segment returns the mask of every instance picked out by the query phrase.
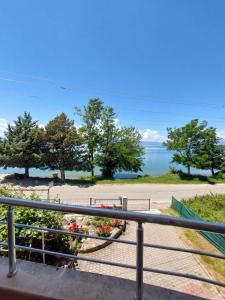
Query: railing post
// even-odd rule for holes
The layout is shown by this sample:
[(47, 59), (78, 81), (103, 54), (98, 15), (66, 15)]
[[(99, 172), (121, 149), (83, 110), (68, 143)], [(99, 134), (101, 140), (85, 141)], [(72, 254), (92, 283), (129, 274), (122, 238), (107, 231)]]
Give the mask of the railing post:
[(16, 259), (15, 240), (15, 236), (14, 217), (14, 212), (12, 207), (10, 206), (9, 205), (7, 214), (8, 230), (8, 252), (9, 266), (9, 270), (8, 277), (14, 277), (17, 271), (16, 266)]
[[(41, 232), (42, 236), (42, 249), (44, 252), (45, 248), (45, 231), (42, 230)], [(43, 253), (42, 257), (43, 255), (43, 264), (47, 263), (46, 262), (45, 257), (45, 253)]]
[(92, 206), (92, 196), (90, 199), (90, 206)]
[(136, 296), (135, 300), (142, 300), (143, 298), (143, 229), (142, 222), (138, 222), (137, 233), (137, 241), (136, 260)]
[(149, 199), (149, 210), (150, 212), (151, 203), (151, 199), (149, 197), (148, 201)]
[(122, 207), (124, 211), (127, 211), (128, 205), (127, 206), (128, 201), (127, 197), (123, 196), (122, 199)]

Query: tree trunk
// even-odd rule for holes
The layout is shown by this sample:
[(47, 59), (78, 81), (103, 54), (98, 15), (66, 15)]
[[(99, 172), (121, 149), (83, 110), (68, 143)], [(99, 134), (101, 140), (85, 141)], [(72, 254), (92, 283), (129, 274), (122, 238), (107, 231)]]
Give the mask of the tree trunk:
[(91, 176), (94, 177), (94, 167), (92, 165), (91, 170)]
[(212, 176), (216, 175), (215, 174), (213, 166), (211, 169)]
[(62, 182), (65, 182), (65, 170), (64, 169), (60, 169), (61, 179)]
[(190, 165), (189, 164), (187, 168), (188, 170), (188, 175), (192, 174), (191, 173), (190, 169)]
[(114, 172), (111, 168), (107, 167), (109, 168), (105, 167), (107, 168), (103, 169), (102, 174), (103, 178), (105, 178), (112, 179), (114, 175)]
[(91, 156), (91, 175), (93, 179), (94, 177), (94, 165), (93, 163), (94, 159), (94, 155), (92, 151)]
[(25, 175), (24, 173), (25, 178), (29, 178), (29, 167), (25, 167)]

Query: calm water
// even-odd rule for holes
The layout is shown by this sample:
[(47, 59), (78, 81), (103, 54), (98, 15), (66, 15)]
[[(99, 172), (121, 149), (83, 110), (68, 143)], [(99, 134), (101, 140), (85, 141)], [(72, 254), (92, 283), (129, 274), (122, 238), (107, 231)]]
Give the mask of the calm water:
[[(181, 166), (177, 166), (174, 164), (170, 163), (172, 157), (172, 153), (166, 149), (163, 145), (159, 143), (145, 142), (143, 144), (145, 148), (145, 157), (144, 161), (143, 172), (138, 173), (142, 175), (146, 174), (154, 176), (160, 175), (168, 172), (170, 167), (176, 167), (179, 169), (185, 170)], [(55, 171), (48, 170), (30, 169), (30, 176), (48, 177), (52, 177), (52, 175)], [(82, 176), (91, 175), (86, 172), (66, 171), (66, 177), (71, 179), (76, 178)], [(0, 167), (0, 174), (23, 173), (23, 170), (18, 168), (9, 168), (6, 170)], [(116, 177), (124, 178), (136, 176), (135, 174), (119, 173)], [(208, 174), (208, 172), (195, 170), (193, 168), (192, 173)], [(98, 170), (96, 170), (96, 174), (99, 174)]]

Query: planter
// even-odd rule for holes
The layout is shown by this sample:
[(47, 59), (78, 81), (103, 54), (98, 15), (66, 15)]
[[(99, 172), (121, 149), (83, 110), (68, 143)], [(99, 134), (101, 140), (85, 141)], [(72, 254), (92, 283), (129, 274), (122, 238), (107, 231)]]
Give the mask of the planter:
[[(103, 240), (93, 239), (88, 238), (88, 239), (82, 241), (82, 244), (78, 251), (78, 253), (89, 253), (97, 251), (106, 247), (113, 242), (109, 240)], [(114, 228), (110, 237), (108, 238), (118, 238), (125, 230), (126, 226), (126, 222), (124, 221), (123, 225), (119, 228)]]

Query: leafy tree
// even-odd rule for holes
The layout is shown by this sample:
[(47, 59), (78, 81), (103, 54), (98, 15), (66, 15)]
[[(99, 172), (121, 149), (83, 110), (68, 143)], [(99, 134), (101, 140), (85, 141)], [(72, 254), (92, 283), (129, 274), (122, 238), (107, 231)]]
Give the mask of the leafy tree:
[(196, 155), (196, 160), (195, 164), (197, 168), (203, 169), (210, 170), (213, 177), (215, 174), (215, 170), (221, 170), (224, 168), (225, 164), (225, 146), (221, 144), (220, 145), (220, 140), (217, 136), (216, 132), (216, 128), (210, 127), (204, 130), (202, 137), (199, 141), (198, 146), (195, 151)]
[(94, 98), (89, 100), (88, 105), (83, 108), (83, 111), (79, 108), (75, 107), (76, 113), (80, 116), (81, 116), (83, 122), (81, 130), (83, 134), (86, 147), (88, 168), (91, 172), (92, 177), (94, 177), (94, 173), (95, 161), (96, 152), (99, 142), (99, 120), (100, 120), (103, 109), (103, 102), (98, 98)]
[(124, 127), (120, 128), (116, 126), (115, 119), (115, 115), (114, 111), (112, 107), (108, 107), (103, 110), (99, 128), (100, 130), (100, 141), (98, 150), (98, 154), (96, 156), (97, 165), (101, 168), (102, 176), (110, 178), (118, 171), (131, 171), (136, 172), (141, 171), (142, 161), (142, 157), (144, 153), (143, 148), (141, 145), (141, 140), (142, 136), (135, 128), (131, 127)]
[(74, 121), (70, 120), (65, 113), (61, 113), (47, 124), (45, 128), (46, 132), (46, 139), (47, 151), (45, 157), (45, 164), (53, 170), (56, 169), (60, 170), (61, 175), (61, 179), (64, 183), (65, 179), (65, 170), (79, 170), (83, 168), (83, 156), (82, 137), (74, 125)]
[(38, 128), (37, 121), (33, 121), (31, 116), (29, 113), (25, 112), (23, 116), (19, 116), (17, 120), (15, 120), (13, 125), (9, 125), (5, 133), (5, 138), (1, 140), (0, 145), (0, 165), (6, 167), (14, 167), (25, 168), (25, 177), (29, 177), (29, 169), (41, 167), (43, 163), (43, 129)]
[(199, 154), (198, 149), (201, 142), (204, 137), (204, 132), (206, 128), (207, 124), (205, 121), (201, 123), (196, 119), (191, 121), (191, 122), (180, 128), (174, 128), (176, 129), (169, 128), (167, 129), (168, 133), (168, 138), (164, 145), (170, 150), (176, 151), (173, 155), (172, 162), (173, 162), (186, 166), (189, 174), (190, 174), (190, 170), (191, 166), (196, 168), (197, 164), (196, 158)]

